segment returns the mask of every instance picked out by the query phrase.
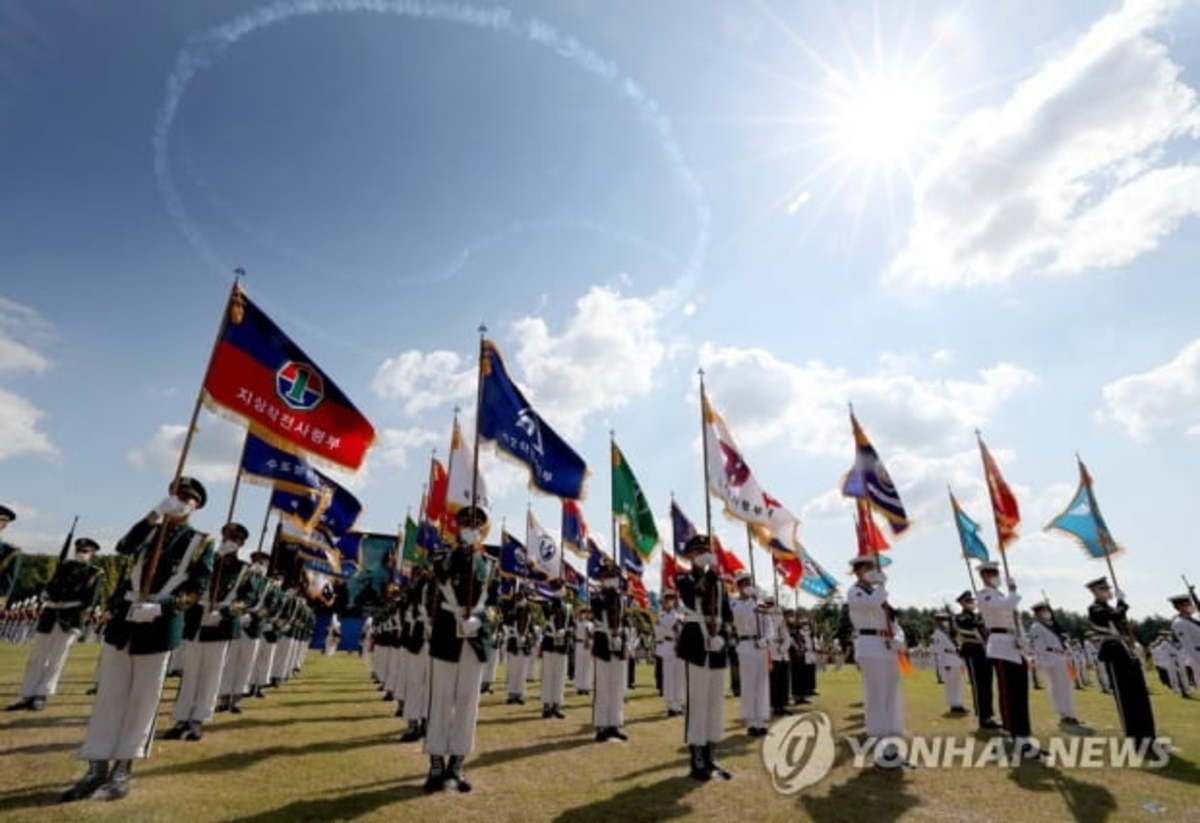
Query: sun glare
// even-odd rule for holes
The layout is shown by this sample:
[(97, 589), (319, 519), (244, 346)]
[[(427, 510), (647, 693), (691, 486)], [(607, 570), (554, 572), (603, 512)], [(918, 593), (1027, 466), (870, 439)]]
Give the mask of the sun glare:
[(862, 78), (854, 87), (842, 90), (835, 96), (829, 137), (836, 151), (857, 164), (886, 167), (911, 166), (915, 157), (931, 138), (938, 105), (938, 94), (931, 85), (902, 77), (881, 75)]

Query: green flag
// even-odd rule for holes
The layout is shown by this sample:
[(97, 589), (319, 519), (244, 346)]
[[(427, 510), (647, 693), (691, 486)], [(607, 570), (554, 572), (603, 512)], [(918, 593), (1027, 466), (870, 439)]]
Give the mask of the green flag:
[(655, 521), (646, 498), (622, 453), (614, 441), (612, 445), (612, 509), (614, 515), (625, 522), (634, 547), (643, 558), (650, 558), (659, 540)]
[(417, 545), (418, 527), (411, 517), (406, 517), (404, 532), (404, 541), (402, 555), (403, 560), (409, 562), (414, 566), (421, 566), (426, 564), (428, 560), (426, 550)]

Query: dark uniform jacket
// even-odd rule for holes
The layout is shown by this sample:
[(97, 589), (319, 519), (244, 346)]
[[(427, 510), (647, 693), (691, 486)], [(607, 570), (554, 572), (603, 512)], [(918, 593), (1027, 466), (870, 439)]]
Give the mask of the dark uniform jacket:
[(147, 599), (161, 606), (161, 614), (152, 621), (133, 623), (127, 619), (134, 600), (139, 599), (143, 577), (149, 573), (150, 560), (161, 526), (142, 519), (117, 543), (116, 552), (133, 558), (133, 566), (118, 587), (109, 603), (110, 618), (105, 631), (105, 642), (134, 654), (152, 654), (174, 650), (182, 640), (185, 610), (206, 591), (212, 573), (213, 555), (213, 539), (185, 523), (173, 523), (169, 526)]
[(260, 639), (263, 634), (265, 622), (273, 612), (280, 596), (279, 590), (266, 575), (252, 573), (252, 580), (257, 589), (258, 593), (256, 600), (251, 603), (249, 613), (250, 619), (242, 628), (243, 636), (249, 639)]
[(533, 624), (529, 606), (526, 601), (519, 604), (510, 604), (505, 613), (504, 621), (509, 630), (506, 647), (508, 654), (530, 655), (533, 650)]
[[(458, 619), (464, 616), (464, 609), (470, 609), (484, 623), (474, 637), (468, 640), (479, 661), (486, 662), (491, 645), (492, 629), (482, 604), (482, 593), (487, 586), (489, 599), (494, 595), (489, 584), (491, 566), (488, 560), (469, 549), (460, 547), (445, 553), (435, 561), (433, 568), (437, 591), (432, 599), (434, 607), (431, 613), (430, 654), (432, 658), (452, 662), (459, 661), (464, 639), (458, 636)], [(445, 607), (452, 604), (447, 600), (443, 587), (450, 587), (458, 607), (455, 614)]]
[(199, 633), (200, 642), (219, 642), (239, 639), (243, 636), (242, 616), (256, 604), (266, 583), (266, 578), (251, 571), (249, 565), (239, 560), (232, 553), (217, 559), (209, 594), (202, 602), (203, 611), (208, 611), (215, 605), (221, 614), (220, 622), (214, 626), (201, 626)]
[[(676, 576), (676, 585), (685, 618), (677, 644), (677, 654), (679, 658), (692, 665), (718, 669), (726, 667), (730, 648), (728, 641), (728, 628), (733, 619), (729, 600), (724, 590), (724, 583), (713, 569), (702, 570), (695, 568), (692, 572)], [(719, 635), (727, 640), (720, 651), (711, 651), (705, 643), (705, 634), (710, 638)], [(689, 618), (694, 614), (704, 619), (704, 628), (695, 620)]]
[[(543, 653), (567, 654), (571, 648), (573, 640), (573, 624), (570, 614), (570, 610), (561, 599), (556, 598), (549, 601), (546, 606), (546, 623), (541, 643), (541, 649)], [(563, 634), (561, 639), (555, 639), (554, 634), (561, 631)]]
[(985, 652), (986, 640), (986, 629), (980, 614), (965, 611), (961, 611), (953, 616), (953, 625), (958, 637), (961, 654), (978, 654)]
[(593, 634), (592, 647), (595, 658), (604, 661), (625, 659), (622, 629), (622, 609), (621, 595), (619, 590), (604, 588), (590, 600), (593, 617)]
[(1097, 658), (1103, 662), (1111, 662), (1118, 659), (1127, 661), (1136, 659), (1124, 640), (1127, 634), (1127, 604), (1123, 601), (1118, 601), (1115, 607), (1111, 604), (1095, 601), (1088, 608), (1089, 623), (1099, 639)]
[(100, 603), (105, 585), (105, 574), (100, 566), (75, 559), (68, 559), (59, 566), (45, 590), (46, 600), (36, 628), (39, 633), (50, 633), (56, 624), (65, 632), (82, 628), (84, 614)]
[(6, 600), (12, 593), (16, 583), (21, 563), (21, 553), (18, 548), (10, 544), (0, 541), (0, 600)]
[(433, 587), (430, 581), (422, 580), (413, 584), (408, 604), (405, 612), (407, 617), (405, 634), (402, 638), (401, 645), (412, 654), (420, 654), (427, 640), (428, 628), (421, 612), (421, 606), (423, 602), (427, 612), (431, 609), (434, 594)]

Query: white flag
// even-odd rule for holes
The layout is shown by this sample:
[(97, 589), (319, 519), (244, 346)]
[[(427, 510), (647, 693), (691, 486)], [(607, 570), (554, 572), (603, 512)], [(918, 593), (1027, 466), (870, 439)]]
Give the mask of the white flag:
[[(453, 424), (449, 460), (450, 464), (448, 481), (447, 506), (451, 514), (471, 504), (474, 463), (474, 452), (463, 437), (460, 425), (456, 416)], [(487, 497), (486, 485), (481, 471), (476, 482), (476, 504), (486, 510), (490, 509)]]
[(772, 537), (788, 551), (795, 553), (799, 547), (797, 535), (798, 519), (777, 500), (762, 489), (754, 478), (722, 417), (712, 408), (706, 396), (702, 396), (710, 491), (724, 502), (727, 514), (750, 524), (760, 542), (769, 545)]
[(561, 549), (552, 536), (543, 529), (530, 510), (527, 514), (527, 536), (526, 545), (529, 559), (535, 568), (552, 580), (561, 578), (563, 558)]

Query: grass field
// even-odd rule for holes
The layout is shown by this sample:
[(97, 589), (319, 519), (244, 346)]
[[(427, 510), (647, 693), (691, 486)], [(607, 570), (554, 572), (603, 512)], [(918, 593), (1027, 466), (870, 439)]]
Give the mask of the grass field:
[[(504, 706), (502, 694), (483, 697), (475, 754), (467, 761), (474, 793), (425, 796), (420, 789), (427, 763), (417, 744), (399, 744), (400, 723), (369, 680), (365, 660), (343, 654), (330, 658), (311, 655), (304, 673), (262, 700), (247, 700), (243, 716), (219, 715), (201, 742), (157, 742), (151, 758), (136, 765), (132, 795), (122, 802), (55, 805), (56, 796), (82, 772), (76, 757), (92, 701), (84, 695), (99, 646), (91, 644), (74, 649), (58, 695), (43, 713), (0, 713), (0, 821), (236, 821), (250, 823), (355, 820), (630, 821), (674, 818), (771, 821), (1053, 821), (1200, 820), (1200, 701), (1185, 701), (1156, 687), (1154, 701), (1160, 734), (1172, 737), (1180, 753), (1166, 769), (1061, 770), (1030, 762), (1018, 768), (902, 770), (896, 773), (854, 769), (848, 746), (839, 745), (837, 764), (827, 779), (793, 796), (776, 794), (761, 760), (759, 739), (746, 738), (737, 722), (737, 700), (726, 703), (727, 737), (718, 754), (735, 775), (733, 782), (698, 784), (687, 778), (681, 719), (666, 719), (649, 667), (644, 667), (626, 708), (628, 743), (593, 743), (587, 698), (568, 697), (567, 720), (541, 720), (534, 684), (526, 706)], [(972, 732), (972, 718), (944, 718), (941, 691), (930, 672), (915, 672), (903, 679), (909, 732)], [(857, 671), (822, 674), (816, 706), (830, 714), (838, 736), (862, 730)], [(1079, 714), (1102, 734), (1116, 731), (1112, 699), (1092, 690), (1079, 693)], [(0, 699), (7, 703), (16, 690), (28, 648), (0, 645)], [(1046, 691), (1031, 694), (1036, 735), (1050, 736), (1055, 721)], [(169, 679), (159, 724), (165, 726), (177, 681)]]

